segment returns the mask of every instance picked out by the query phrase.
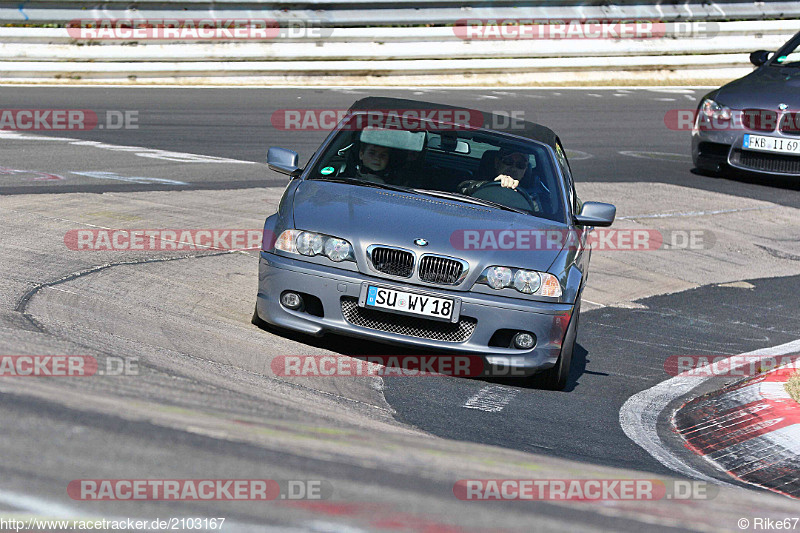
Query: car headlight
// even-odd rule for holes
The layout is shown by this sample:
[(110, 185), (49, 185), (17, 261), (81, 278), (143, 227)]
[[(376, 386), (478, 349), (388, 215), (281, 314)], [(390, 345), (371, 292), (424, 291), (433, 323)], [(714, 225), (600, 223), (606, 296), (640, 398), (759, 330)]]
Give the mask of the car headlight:
[(484, 270), (485, 277), (488, 285), (495, 289), (499, 289), (510, 286), (514, 274), (510, 268), (502, 267), (491, 267)]
[(275, 243), (275, 249), (290, 253), (308, 256), (324, 255), (334, 262), (355, 261), (353, 249), (350, 243), (346, 240), (331, 236), (312, 232), (293, 229), (289, 229), (281, 233)]
[(322, 235), (310, 232), (302, 232), (297, 237), (295, 242), (297, 250), (301, 255), (311, 256), (318, 255), (322, 253), (324, 246), (324, 239)]
[(497, 290), (513, 286), (519, 293), (553, 297), (559, 297), (563, 294), (560, 283), (554, 275), (543, 272), (499, 266), (492, 266), (485, 269), (477, 281)]
[(715, 119), (728, 120), (733, 116), (730, 108), (726, 106), (718, 104), (718, 103), (711, 99), (705, 99), (701, 106), (701, 111), (704, 116), (710, 119)]
[(326, 240), (324, 244), (324, 254), (333, 261), (338, 262), (353, 259), (353, 250), (351, 245), (345, 240), (331, 237)]
[(514, 287), (520, 292), (527, 294), (532, 294), (536, 292), (541, 285), (541, 277), (539, 273), (534, 271), (518, 270), (514, 276)]

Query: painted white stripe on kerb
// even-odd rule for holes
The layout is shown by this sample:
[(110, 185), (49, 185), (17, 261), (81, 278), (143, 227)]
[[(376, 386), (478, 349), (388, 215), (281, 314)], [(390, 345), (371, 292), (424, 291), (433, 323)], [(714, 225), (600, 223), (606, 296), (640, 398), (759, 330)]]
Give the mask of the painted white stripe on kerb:
[[(662, 464), (672, 470), (688, 477), (725, 485), (729, 485), (694, 469), (669, 451), (658, 435), (656, 427), (659, 415), (672, 401), (688, 393), (714, 375), (712, 369), (715, 365), (708, 365), (695, 371), (699, 374), (709, 374), (705, 378), (677, 376), (662, 382), (655, 386), (634, 395), (627, 400), (620, 410), (620, 425), (627, 436)], [(765, 358), (800, 352), (800, 339), (777, 346), (758, 350), (731, 357), (740, 357), (744, 356)], [(746, 364), (752, 364), (753, 360), (749, 359)]]
[(764, 382), (760, 384), (760, 391), (762, 396), (767, 399), (774, 400), (787, 400), (791, 399), (791, 396), (787, 390), (784, 382)]
[(464, 408), (480, 410), (488, 412), (500, 412), (519, 392), (518, 390), (506, 387), (489, 385), (485, 387), (465, 402), (463, 406)]

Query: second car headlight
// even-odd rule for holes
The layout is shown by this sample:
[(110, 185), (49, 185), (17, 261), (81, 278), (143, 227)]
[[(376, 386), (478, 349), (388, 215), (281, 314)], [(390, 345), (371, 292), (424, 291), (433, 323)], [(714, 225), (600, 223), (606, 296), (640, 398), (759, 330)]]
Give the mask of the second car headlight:
[(549, 273), (501, 266), (492, 266), (485, 269), (477, 281), (497, 290), (512, 287), (521, 293), (543, 296), (558, 297), (562, 295), (561, 285), (555, 276)]
[(275, 249), (290, 253), (298, 254), (309, 256), (324, 255), (334, 262), (355, 261), (353, 249), (350, 243), (346, 240), (331, 236), (312, 232), (293, 229), (289, 229), (281, 233), (275, 244)]
[(731, 119), (732, 115), (731, 109), (727, 106), (721, 105), (711, 99), (705, 99), (700, 107), (702, 114), (711, 119), (716, 119), (727, 120)]

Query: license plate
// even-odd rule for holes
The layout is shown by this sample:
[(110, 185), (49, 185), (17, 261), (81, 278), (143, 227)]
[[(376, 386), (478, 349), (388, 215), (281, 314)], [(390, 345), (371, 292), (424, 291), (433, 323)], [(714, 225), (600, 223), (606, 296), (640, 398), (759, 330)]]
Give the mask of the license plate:
[(789, 139), (756, 135), (745, 134), (742, 147), (745, 149), (795, 155), (800, 155), (800, 140)]
[(365, 285), (360, 302), (362, 306), (381, 309), (393, 312), (419, 316), (451, 322), (457, 322), (460, 309), (460, 299), (438, 297), (433, 295), (402, 291), (386, 287), (370, 285)]

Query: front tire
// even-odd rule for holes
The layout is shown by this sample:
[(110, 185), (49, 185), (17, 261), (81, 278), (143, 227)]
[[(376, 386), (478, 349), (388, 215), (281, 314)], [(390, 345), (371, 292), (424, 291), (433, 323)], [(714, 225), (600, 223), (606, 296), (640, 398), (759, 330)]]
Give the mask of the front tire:
[(269, 324), (258, 316), (257, 303), (256, 305), (251, 319), (251, 323), (261, 329), (269, 329)]
[(563, 391), (566, 387), (569, 377), (577, 333), (580, 314), (580, 297), (575, 304), (573, 315), (567, 329), (559, 358), (555, 365), (551, 368), (533, 376), (534, 385), (540, 388), (548, 390)]

